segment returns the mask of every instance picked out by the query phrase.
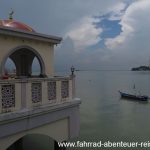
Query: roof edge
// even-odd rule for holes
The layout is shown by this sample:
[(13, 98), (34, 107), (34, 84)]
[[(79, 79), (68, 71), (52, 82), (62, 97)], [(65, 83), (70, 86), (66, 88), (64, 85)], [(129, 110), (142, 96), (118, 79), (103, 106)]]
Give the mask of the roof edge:
[(36, 32), (31, 32), (25, 31), (18, 29), (14, 29), (7, 27), (0, 27), (0, 34), (4, 35), (8, 35), (11, 36), (24, 38), (29, 39), (40, 41), (45, 42), (56, 44), (59, 44), (62, 40), (62, 38), (57, 36), (43, 34)]

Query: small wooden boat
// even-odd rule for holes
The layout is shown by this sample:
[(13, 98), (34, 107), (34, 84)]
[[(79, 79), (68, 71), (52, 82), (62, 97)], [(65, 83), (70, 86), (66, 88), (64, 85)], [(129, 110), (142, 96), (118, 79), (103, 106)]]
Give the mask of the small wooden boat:
[(122, 98), (132, 99), (135, 100), (144, 101), (148, 101), (148, 98), (150, 97), (143, 95), (138, 95), (130, 94), (119, 91), (120, 94)]

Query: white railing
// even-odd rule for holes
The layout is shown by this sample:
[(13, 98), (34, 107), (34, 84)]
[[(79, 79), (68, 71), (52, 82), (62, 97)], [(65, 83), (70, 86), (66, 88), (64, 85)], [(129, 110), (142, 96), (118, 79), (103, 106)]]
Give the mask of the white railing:
[(34, 78), (16, 79), (0, 80), (0, 113), (4, 113), (7, 112), (20, 110), (26, 108), (36, 108), (40, 106), (49, 105), (54, 105), (59, 104), (73, 100), (74, 96), (74, 78), (75, 77), (72, 76), (68, 77), (63, 77), (43, 78)]

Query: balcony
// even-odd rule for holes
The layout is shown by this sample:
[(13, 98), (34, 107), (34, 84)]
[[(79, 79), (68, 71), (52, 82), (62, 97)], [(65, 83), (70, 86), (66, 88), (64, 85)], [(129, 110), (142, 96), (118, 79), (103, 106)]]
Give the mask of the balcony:
[(60, 105), (67, 102), (72, 101), (73, 101), (74, 97), (74, 78), (75, 77), (72, 76), (68, 77), (62, 77), (42, 78), (34, 78), (16, 79), (0, 80), (0, 99), (1, 97), (0, 106), (0, 113), (13, 112), (15, 112), (21, 110), (31, 110), (43, 107), (50, 106)]

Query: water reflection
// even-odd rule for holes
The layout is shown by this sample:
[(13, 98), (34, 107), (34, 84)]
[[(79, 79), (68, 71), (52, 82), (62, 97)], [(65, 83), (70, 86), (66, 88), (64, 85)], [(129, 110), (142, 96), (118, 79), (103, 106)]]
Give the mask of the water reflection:
[(126, 140), (131, 141), (135, 140), (141, 141), (150, 140), (150, 132), (149, 128), (150, 120), (149, 116), (150, 112), (150, 103), (148, 102), (146, 103), (121, 99), (119, 94), (117, 90), (130, 91), (130, 93), (133, 89), (133, 84), (135, 84), (137, 89), (144, 95), (150, 95), (149, 91), (150, 89), (150, 72), (146, 73), (135, 72), (127, 71), (102, 71), (96, 72), (78, 72), (76, 81), (77, 89), (77, 95), (82, 99), (81, 112), (81, 127), (80, 136), (78, 139), (91, 141), (108, 140), (114, 141), (117, 140)]

